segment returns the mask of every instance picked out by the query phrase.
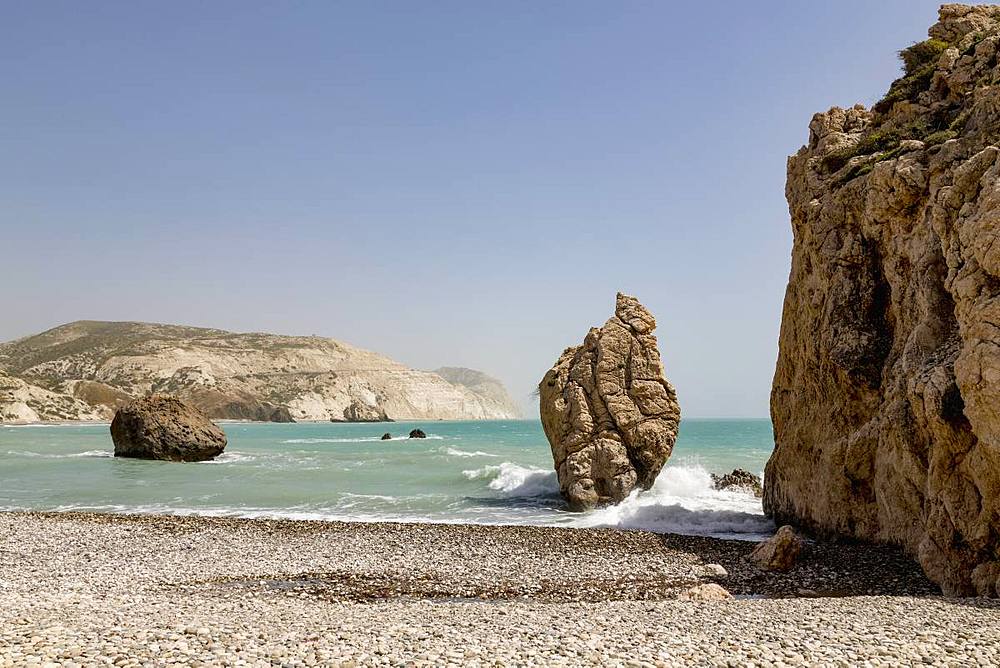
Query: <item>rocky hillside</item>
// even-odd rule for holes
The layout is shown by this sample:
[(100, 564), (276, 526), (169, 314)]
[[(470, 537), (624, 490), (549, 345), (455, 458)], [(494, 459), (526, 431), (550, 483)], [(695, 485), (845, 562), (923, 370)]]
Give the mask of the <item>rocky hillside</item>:
[(945, 5), (928, 38), (901, 51), (904, 73), (874, 107), (834, 108), (811, 119), (808, 144), (789, 160), (786, 191), (794, 234), (791, 274), (785, 300), (778, 359), (771, 402), (777, 447), (766, 469), (764, 508), (781, 522), (799, 523), (819, 531), (902, 544), (917, 558), (929, 576), (950, 593), (1000, 595), (1000, 242), (1000, 7)]
[(479, 397), (485, 406), (491, 406), (495, 411), (514, 416), (519, 416), (522, 412), (517, 403), (511, 398), (502, 382), (480, 371), (461, 367), (441, 367), (432, 371), (452, 384), (467, 388)]
[(499, 419), (518, 417), (518, 411), (498, 380), (466, 369), (454, 383), (436, 373), (411, 369), (384, 356), (329, 339), (258, 334), (237, 334), (220, 330), (154, 324), (84, 321), (72, 323), (0, 346), (0, 421), (75, 420), (107, 420), (127, 399), (155, 392), (173, 395), (191, 403), (214, 418), (264, 420)]

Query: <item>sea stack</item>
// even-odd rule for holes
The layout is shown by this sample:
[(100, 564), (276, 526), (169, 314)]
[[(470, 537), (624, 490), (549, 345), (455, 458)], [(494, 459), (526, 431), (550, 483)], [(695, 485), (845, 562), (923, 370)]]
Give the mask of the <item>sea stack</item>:
[(926, 40), (901, 51), (905, 72), (874, 107), (835, 108), (812, 117), (807, 145), (789, 160), (786, 190), (794, 236), (791, 273), (785, 298), (771, 408), (776, 444), (764, 478), (764, 506), (779, 524), (791, 523), (824, 533), (898, 544), (905, 547), (947, 594), (1000, 596), (1000, 242), (1000, 64), (1000, 7), (944, 5)]
[(158, 395), (152, 395), (135, 400), (118, 410), (110, 427), (116, 457), (125, 457), (185, 462), (210, 460), (222, 453), (228, 442), (224, 432), (199, 410), (173, 397)]
[(649, 489), (670, 455), (677, 436), (680, 413), (675, 391), (665, 377), (654, 331), (656, 319), (636, 298), (618, 293), (615, 314), (600, 328), (591, 328), (582, 345), (567, 348), (539, 384), (541, 421), (550, 445), (562, 495), (572, 509), (583, 510), (623, 500), (635, 487)]

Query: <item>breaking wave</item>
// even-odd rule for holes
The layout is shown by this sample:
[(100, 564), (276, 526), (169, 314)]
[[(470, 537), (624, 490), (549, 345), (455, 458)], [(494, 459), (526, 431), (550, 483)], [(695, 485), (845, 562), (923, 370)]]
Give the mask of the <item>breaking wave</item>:
[(532, 467), (525, 467), (509, 462), (505, 462), (498, 465), (490, 465), (477, 469), (463, 471), (463, 475), (470, 480), (483, 479), (489, 479), (488, 487), (509, 497), (535, 497), (550, 496), (558, 494), (559, 490), (558, 480), (555, 471)]
[(500, 456), (500, 455), (479, 451), (466, 451), (451, 447), (442, 447), (438, 451), (451, 456), (462, 457), (488, 457), (495, 458)]
[(758, 540), (769, 536), (774, 530), (774, 523), (764, 516), (760, 499), (747, 492), (715, 489), (709, 472), (701, 466), (681, 465), (665, 467), (650, 490), (635, 491), (619, 504), (598, 509), (585, 514), (573, 524), (582, 527), (613, 527), (695, 535)]
[[(305, 438), (289, 439), (280, 441), (285, 444), (313, 444), (336, 443), (353, 443), (382, 442), (381, 436), (372, 436), (370, 437), (340, 438)], [(405, 436), (396, 436), (389, 439), (385, 439), (385, 441), (417, 441), (425, 439), (411, 439)], [(425, 440), (444, 440), (445, 437), (438, 435), (427, 435)]]
[(224, 452), (214, 458), (215, 459), (202, 461), (196, 463), (203, 464), (222, 464), (242, 462), (252, 462), (257, 460), (257, 456), (247, 453), (235, 452), (229, 451), (231, 452)]
[(41, 453), (29, 451), (7, 451), (6, 455), (21, 457), (28, 457), (50, 459), (83, 458), (98, 457), (96, 458), (114, 457), (113, 452), (105, 450), (90, 450), (85, 452), (56, 454), (50, 453)]

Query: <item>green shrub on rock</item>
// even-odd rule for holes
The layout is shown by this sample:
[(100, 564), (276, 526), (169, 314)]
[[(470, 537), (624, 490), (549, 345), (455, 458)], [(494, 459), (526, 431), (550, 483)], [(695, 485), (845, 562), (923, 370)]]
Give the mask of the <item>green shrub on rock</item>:
[(900, 51), (899, 56), (904, 64), (904, 76), (893, 82), (886, 96), (873, 106), (873, 110), (879, 113), (887, 113), (896, 102), (915, 99), (919, 94), (929, 88), (940, 56), (950, 44), (936, 39), (929, 39), (922, 42), (916, 43), (907, 48)]
[(933, 133), (924, 138), (925, 145), (932, 146), (941, 144), (958, 136), (958, 132), (948, 129), (950, 130), (942, 130)]
[(916, 43), (900, 51), (899, 56), (904, 64), (904, 71), (907, 76), (914, 74), (923, 67), (929, 64), (935, 64), (940, 55), (948, 48), (949, 44), (941, 40), (931, 38), (925, 41)]

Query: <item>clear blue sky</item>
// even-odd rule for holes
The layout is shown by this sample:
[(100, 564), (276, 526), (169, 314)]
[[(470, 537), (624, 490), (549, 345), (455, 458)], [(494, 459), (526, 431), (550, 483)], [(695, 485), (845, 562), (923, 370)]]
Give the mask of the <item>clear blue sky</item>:
[(498, 375), (522, 402), (560, 352), (610, 315), (616, 289), (638, 295), (658, 317), (661, 349), (687, 416), (766, 416), (791, 240), (783, 192), (785, 161), (806, 139), (810, 116), (833, 105), (875, 102), (899, 71), (895, 51), (924, 37), (939, 3), (914, 0), (813, 2), (469, 2), (170, 2), (6, 2), (0, 27), (0, 287), (0, 340), (11, 339), (77, 319), (143, 320), (339, 338), (422, 368), (461, 364)]

